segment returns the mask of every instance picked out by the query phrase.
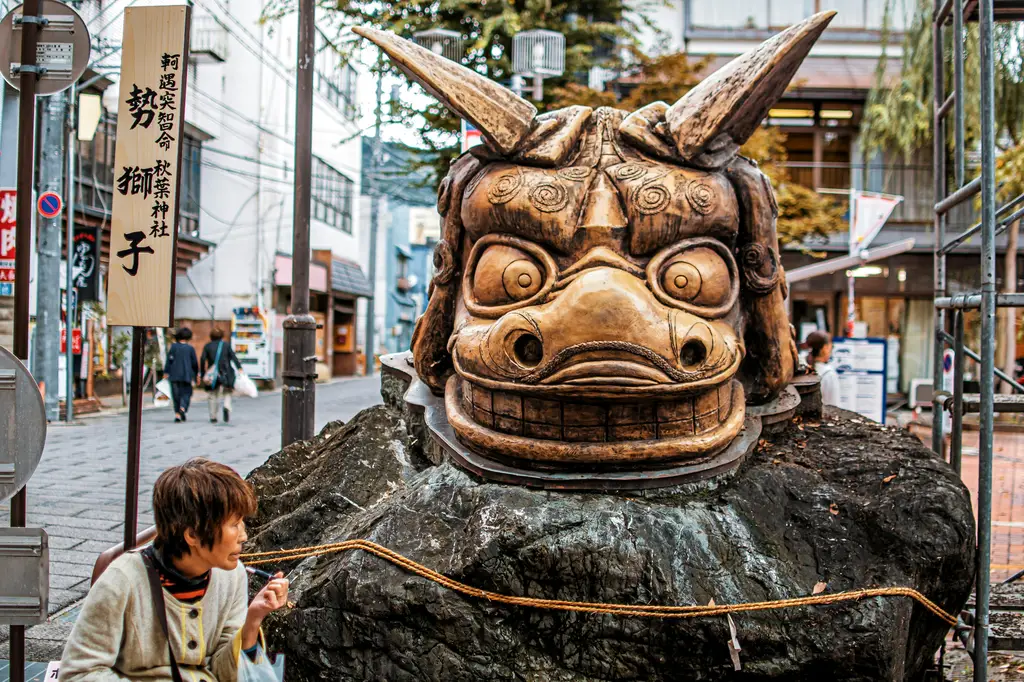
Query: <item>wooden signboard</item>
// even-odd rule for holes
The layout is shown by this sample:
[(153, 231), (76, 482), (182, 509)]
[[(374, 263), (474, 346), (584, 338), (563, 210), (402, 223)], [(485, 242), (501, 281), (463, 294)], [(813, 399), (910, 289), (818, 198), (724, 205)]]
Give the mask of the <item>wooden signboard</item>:
[(125, 9), (112, 212), (107, 314), (110, 325), (165, 327), (173, 325), (175, 261), (181, 157), (187, 71), (190, 8), (182, 5), (131, 7)]

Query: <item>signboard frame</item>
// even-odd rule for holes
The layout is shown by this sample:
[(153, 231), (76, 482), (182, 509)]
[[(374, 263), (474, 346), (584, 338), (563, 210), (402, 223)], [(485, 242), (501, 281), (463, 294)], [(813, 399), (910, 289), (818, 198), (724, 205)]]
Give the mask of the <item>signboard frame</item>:
[(114, 170), (115, 182), (112, 205), (110, 259), (107, 280), (107, 318), (110, 325), (157, 327), (173, 327), (176, 271), (175, 265), (181, 188), (181, 169), (188, 70), (191, 9), (188, 5), (125, 7), (122, 60)]
[[(833, 338), (832, 362), (840, 379), (840, 406), (882, 424), (886, 424), (887, 400), (887, 380), (888, 366), (887, 339), (878, 337), (851, 338), (845, 337)], [(877, 369), (872, 362), (866, 362), (860, 356), (867, 356), (863, 351), (868, 351), (872, 354), (881, 352), (881, 369)], [(873, 402), (874, 406), (870, 408), (863, 408), (864, 397), (869, 404)], [(876, 396), (861, 392), (872, 388)]]

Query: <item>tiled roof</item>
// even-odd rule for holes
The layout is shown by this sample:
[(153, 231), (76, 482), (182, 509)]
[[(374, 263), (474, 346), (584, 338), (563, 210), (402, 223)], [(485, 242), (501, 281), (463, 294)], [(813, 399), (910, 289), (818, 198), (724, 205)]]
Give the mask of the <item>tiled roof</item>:
[(358, 264), (343, 259), (333, 258), (331, 271), (333, 291), (339, 292), (360, 297), (372, 297), (372, 287)]

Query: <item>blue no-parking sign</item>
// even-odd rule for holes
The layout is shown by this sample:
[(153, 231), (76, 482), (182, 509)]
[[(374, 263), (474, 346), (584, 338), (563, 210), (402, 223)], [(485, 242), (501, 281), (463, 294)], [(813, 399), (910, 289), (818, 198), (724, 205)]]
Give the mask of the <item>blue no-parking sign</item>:
[(48, 191), (41, 194), (37, 202), (37, 207), (39, 214), (45, 218), (50, 219), (57, 217), (60, 213), (62, 208), (62, 201), (60, 196), (56, 192)]

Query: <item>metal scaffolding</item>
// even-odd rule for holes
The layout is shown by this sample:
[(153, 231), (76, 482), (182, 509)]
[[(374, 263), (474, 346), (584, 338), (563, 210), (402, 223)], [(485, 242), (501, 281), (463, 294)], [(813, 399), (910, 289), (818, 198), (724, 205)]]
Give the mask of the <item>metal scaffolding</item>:
[[(943, 411), (951, 410), (949, 460), (952, 467), (960, 474), (964, 411), (979, 413), (979, 462), (975, 613), (970, 623), (958, 626), (963, 641), (973, 644), (974, 682), (986, 682), (989, 641), (993, 447), (994, 412), (1024, 411), (1024, 395), (995, 395), (995, 378), (1009, 383), (1016, 392), (1024, 393), (1024, 387), (995, 366), (996, 307), (1024, 307), (1024, 294), (996, 294), (995, 238), (1024, 213), (1024, 209), (1012, 210), (1024, 200), (1024, 194), (996, 209), (995, 160), (996, 136), (995, 124), (993, 23), (997, 20), (1012, 20), (1024, 15), (1024, 2), (993, 0), (936, 0), (932, 26), (933, 34), (934, 130), (933, 153), (935, 187), (934, 248), (935, 325), (934, 384), (936, 391), (932, 431), (932, 447), (937, 454), (943, 452)], [(980, 58), (981, 176), (965, 182), (964, 49), (964, 22), (979, 22)], [(946, 256), (978, 232), (981, 238), (980, 291), (950, 295), (947, 290)], [(947, 242), (945, 233), (949, 211), (980, 193), (982, 206), (981, 221)], [(965, 316), (969, 310), (981, 312), (981, 349), (977, 354), (964, 346)], [(980, 394), (964, 395), (964, 359), (969, 356), (979, 364)], [(954, 348), (953, 393), (951, 397), (938, 391), (943, 379), (943, 349), (948, 345)], [(953, 112), (953, 191), (949, 193), (946, 160), (947, 117)], [(944, 78), (946, 68), (944, 35), (948, 22), (951, 26), (953, 84), (947, 96)], [(946, 332), (951, 313), (953, 333)], [(972, 636), (965, 635), (973, 627)]]

